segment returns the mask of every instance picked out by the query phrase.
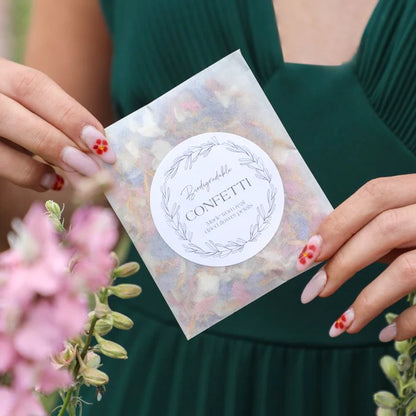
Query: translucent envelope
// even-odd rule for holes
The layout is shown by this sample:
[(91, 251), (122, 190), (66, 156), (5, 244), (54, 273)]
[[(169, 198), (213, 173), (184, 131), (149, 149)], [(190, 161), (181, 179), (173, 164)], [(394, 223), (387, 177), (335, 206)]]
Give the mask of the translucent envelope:
[(185, 335), (189, 339), (297, 275), (296, 262), (305, 241), (331, 211), (332, 207), (293, 143), (239, 51), (237, 51), (204, 70), (149, 104), (107, 128), (106, 132), (118, 159), (114, 166), (107, 167), (115, 178), (116, 185), (107, 197), (171, 309)]

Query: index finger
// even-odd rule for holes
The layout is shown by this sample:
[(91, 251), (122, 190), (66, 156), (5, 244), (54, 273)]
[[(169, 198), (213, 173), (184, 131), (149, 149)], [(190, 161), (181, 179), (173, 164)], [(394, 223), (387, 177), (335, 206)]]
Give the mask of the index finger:
[(320, 226), (315, 235), (310, 238), (299, 257), (297, 267), (299, 271), (303, 271), (315, 262), (320, 262), (329, 258), (357, 232), (383, 211), (416, 203), (416, 174), (409, 174), (390, 177), (379, 178), (369, 181), (334, 210), (324, 221)]
[(100, 150), (103, 146), (95, 146), (105, 141), (105, 134), (103, 126), (90, 112), (68, 94), (57, 84), (42, 72), (4, 59), (0, 59), (0, 92), (19, 103), (61, 131), (77, 145), (81, 150), (97, 153), (105, 163), (115, 163), (115, 156), (110, 147), (104, 153)]

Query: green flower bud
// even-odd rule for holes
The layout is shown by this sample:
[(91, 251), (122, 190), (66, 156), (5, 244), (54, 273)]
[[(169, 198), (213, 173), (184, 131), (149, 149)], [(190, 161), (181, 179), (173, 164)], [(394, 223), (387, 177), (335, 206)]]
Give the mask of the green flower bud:
[(64, 228), (63, 225), (63, 220), (61, 224), (61, 218), (63, 209), (61, 210), (58, 204), (51, 200), (48, 200), (45, 204), (45, 208), (47, 209), (49, 216), (50, 219), (58, 232), (62, 232), (66, 230)]
[(381, 407), (385, 409), (394, 409), (399, 405), (399, 401), (392, 393), (385, 391), (381, 391), (374, 394), (374, 400), (377, 406)]
[(397, 314), (391, 313), (387, 313), (385, 316), (385, 318), (388, 324), (391, 324), (398, 316)]
[(113, 319), (111, 315), (110, 315), (98, 320), (95, 325), (94, 330), (94, 334), (103, 335), (105, 335), (111, 331), (113, 327)]
[(397, 411), (393, 409), (378, 408), (376, 414), (376, 416), (397, 416)]
[(410, 345), (408, 341), (406, 340), (402, 341), (395, 341), (394, 345), (396, 350), (401, 353), (407, 353)]
[(95, 295), (95, 309), (94, 307), (95, 316), (100, 319), (105, 317), (105, 316), (111, 312), (111, 310), (107, 304), (101, 303), (97, 295)]
[(108, 383), (109, 379), (108, 375), (101, 371), (95, 368), (92, 368), (85, 366), (81, 372), (82, 377), (83, 376), (84, 380), (87, 385), (100, 386), (105, 384)]
[(99, 349), (101, 353), (111, 358), (120, 359), (127, 359), (127, 351), (120, 345), (112, 341), (106, 340), (101, 337), (98, 335), (95, 336), (98, 342)]
[(398, 379), (400, 376), (399, 369), (398, 369), (396, 361), (390, 356), (384, 356), (380, 361), (380, 365), (384, 373), (388, 379), (392, 381)]
[(111, 286), (109, 289), (110, 293), (111, 293), (118, 297), (122, 299), (127, 299), (136, 297), (140, 294), (142, 290), (140, 286), (132, 284), (122, 284), (115, 286)]
[(45, 202), (45, 207), (50, 215), (55, 217), (59, 220), (61, 219), (61, 215), (62, 213), (60, 207), (57, 203), (52, 200), (49, 200)]
[(97, 368), (100, 366), (101, 362), (101, 357), (97, 354), (92, 351), (88, 351), (84, 360), (85, 365), (90, 368)]
[(118, 267), (113, 271), (114, 277), (118, 278), (121, 277), (128, 277), (133, 275), (139, 271), (140, 267), (140, 265), (136, 262), (128, 262)]
[(409, 369), (412, 365), (412, 361), (409, 355), (407, 354), (402, 354), (398, 357), (397, 362), (397, 366), (400, 371), (405, 371)]
[(133, 322), (129, 317), (118, 312), (112, 312), (113, 324), (117, 329), (126, 330), (127, 330), (131, 329), (134, 323)]

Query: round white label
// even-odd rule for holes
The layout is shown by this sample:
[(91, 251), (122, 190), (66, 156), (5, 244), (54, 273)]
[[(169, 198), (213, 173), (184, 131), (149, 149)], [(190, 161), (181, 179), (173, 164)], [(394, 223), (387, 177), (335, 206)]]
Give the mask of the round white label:
[(152, 182), (150, 197), (151, 213), (157, 229), (164, 240), (176, 253), (195, 263), (208, 266), (226, 266), (243, 262), (260, 252), (270, 241), (278, 229), (282, 218), (284, 206), (284, 191), (282, 181), (275, 164), (263, 150), (252, 142), (237, 135), (223, 132), (216, 132), (197, 135), (182, 142), (168, 153), (158, 167)]

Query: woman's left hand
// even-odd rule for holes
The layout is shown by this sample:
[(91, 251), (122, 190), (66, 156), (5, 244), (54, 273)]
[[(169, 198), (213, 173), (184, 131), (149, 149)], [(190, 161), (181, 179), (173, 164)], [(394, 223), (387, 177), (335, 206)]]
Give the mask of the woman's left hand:
[[(332, 212), (321, 225), (315, 235), (311, 237), (298, 259), (298, 271), (304, 270), (314, 262), (328, 261), (311, 280), (304, 289), (301, 299), (303, 303), (309, 302), (317, 296), (324, 297), (330, 296), (358, 271), (371, 264), (378, 261), (390, 263), (388, 267), (366, 287), (362, 291), (352, 304), (331, 327), (330, 336), (335, 337), (346, 331), (351, 334), (359, 331), (386, 308), (416, 289), (416, 174), (405, 175), (375, 179), (367, 183)], [(381, 341), (402, 340), (416, 336), (416, 306), (412, 306), (400, 314), (394, 322), (381, 331), (379, 337)]]

